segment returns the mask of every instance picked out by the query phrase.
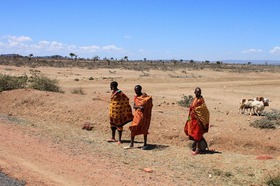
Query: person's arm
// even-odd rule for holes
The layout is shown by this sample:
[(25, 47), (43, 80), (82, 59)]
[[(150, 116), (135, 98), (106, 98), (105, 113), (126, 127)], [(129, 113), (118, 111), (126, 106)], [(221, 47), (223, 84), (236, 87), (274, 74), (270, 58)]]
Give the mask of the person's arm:
[(134, 102), (133, 108), (135, 109), (139, 109), (143, 110), (144, 108), (144, 106), (137, 106)]

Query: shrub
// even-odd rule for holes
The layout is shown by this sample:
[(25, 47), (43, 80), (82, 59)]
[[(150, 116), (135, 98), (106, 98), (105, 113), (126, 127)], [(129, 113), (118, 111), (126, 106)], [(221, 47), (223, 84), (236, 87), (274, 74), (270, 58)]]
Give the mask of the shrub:
[(277, 175), (273, 177), (271, 176), (268, 177), (265, 183), (269, 186), (279, 186), (280, 184), (280, 174)]
[(83, 89), (81, 88), (75, 88), (70, 92), (73, 94), (78, 94), (85, 95), (85, 93)]
[(183, 95), (182, 98), (182, 100), (178, 101), (178, 104), (183, 107), (190, 107), (191, 102), (192, 104), (193, 99), (194, 99), (192, 95), (187, 96)]
[(42, 74), (33, 73), (32, 78), (30, 81), (30, 88), (32, 88), (38, 90), (45, 91), (58, 92), (62, 92), (58, 84), (58, 80), (54, 79), (51, 79), (47, 77)]
[(0, 91), (10, 90), (17, 89), (25, 88), (27, 83), (28, 78), (27, 75), (16, 77), (17, 76), (12, 76), (0, 74)]
[(256, 128), (267, 129), (275, 129), (280, 127), (280, 111), (275, 109), (272, 109), (271, 112), (264, 112), (264, 118), (262, 118), (258, 120), (256, 120), (250, 123), (250, 126), (252, 126)]

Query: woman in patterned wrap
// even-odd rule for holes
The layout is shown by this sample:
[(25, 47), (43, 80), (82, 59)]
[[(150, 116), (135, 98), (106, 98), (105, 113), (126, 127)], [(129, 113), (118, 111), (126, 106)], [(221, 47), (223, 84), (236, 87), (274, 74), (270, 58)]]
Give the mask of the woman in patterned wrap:
[[(131, 122), (133, 119), (132, 111), (131, 107), (129, 103), (129, 99), (122, 91), (118, 89), (118, 82), (114, 81), (110, 83), (110, 87), (112, 91), (112, 93), (110, 101), (110, 109), (109, 113), (110, 119), (110, 124), (112, 133), (112, 137), (107, 141), (110, 142), (117, 142), (117, 144), (121, 144), (122, 142), (121, 140), (122, 136), (123, 126), (129, 122)], [(117, 129), (118, 131), (119, 136), (118, 141), (115, 139), (115, 135)]]
[(204, 133), (208, 132), (209, 126), (209, 120), (210, 116), (209, 111), (204, 100), (204, 99), (201, 94), (201, 89), (197, 86), (194, 93), (196, 97), (194, 99), (189, 109), (189, 113), (187, 121), (185, 125), (184, 131), (187, 136), (189, 136), (189, 139), (194, 141), (195, 143), (195, 147), (193, 150), (192, 154), (195, 155), (200, 153), (200, 149), (199, 145), (200, 141), (204, 139), (203, 136)]

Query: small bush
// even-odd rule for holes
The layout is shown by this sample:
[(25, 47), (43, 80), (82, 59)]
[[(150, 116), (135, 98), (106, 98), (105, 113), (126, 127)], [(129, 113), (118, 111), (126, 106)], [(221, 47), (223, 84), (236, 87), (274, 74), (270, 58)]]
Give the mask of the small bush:
[(268, 177), (265, 183), (269, 186), (280, 186), (280, 174), (278, 174), (278, 175), (273, 177), (271, 176)]
[(85, 95), (85, 93), (83, 89), (81, 88), (75, 88), (70, 92), (73, 94), (78, 94)]
[(256, 128), (267, 129), (275, 129), (280, 127), (280, 111), (273, 108), (271, 112), (265, 112), (264, 114), (264, 118), (262, 118), (258, 120), (256, 120), (250, 123), (250, 126), (252, 126)]
[(32, 78), (30, 81), (30, 88), (32, 88), (38, 90), (45, 91), (58, 92), (62, 92), (58, 84), (58, 80), (54, 79), (51, 79), (41, 74), (33, 73)]
[(10, 90), (17, 89), (25, 88), (27, 83), (28, 77), (26, 75), (17, 77), (16, 76), (12, 76), (0, 74), (0, 91)]
[(178, 101), (178, 104), (183, 107), (190, 107), (190, 105), (192, 102), (194, 98), (192, 95), (187, 96), (183, 95), (182, 98), (182, 100)]

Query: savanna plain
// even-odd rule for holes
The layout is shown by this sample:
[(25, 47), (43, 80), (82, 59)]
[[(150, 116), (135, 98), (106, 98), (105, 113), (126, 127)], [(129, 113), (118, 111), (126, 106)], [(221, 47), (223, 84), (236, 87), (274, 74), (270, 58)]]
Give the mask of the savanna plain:
[[(211, 185), (266, 185), (267, 180), (280, 175), (280, 129), (278, 124), (274, 129), (254, 127), (250, 125), (257, 120), (265, 119), (264, 115), (260, 116), (238, 113), (241, 98), (267, 97), (270, 101), (269, 107), (265, 107), (264, 112), (280, 110), (279, 94), (280, 90), (280, 70), (279, 66), (245, 64), (188, 64), (129, 62), (113, 64), (94, 62), (91, 66), (70, 64), (66, 66), (44, 65), (35, 65), (26, 60), (26, 64), (15, 65), (11, 63), (0, 63), (0, 73), (15, 76), (42, 74), (49, 78), (57, 80), (62, 92), (41, 91), (29, 88), (4, 91), (0, 92), (0, 171), (11, 177), (22, 181), (27, 185), (77, 186), (82, 185)], [(124, 126), (123, 143), (119, 145), (106, 142), (111, 136), (109, 121), (110, 82), (114, 80), (119, 83), (119, 87), (130, 99), (131, 105), (133, 104), (134, 86), (140, 84), (145, 92), (153, 97), (153, 105), (152, 118), (148, 138), (149, 149), (145, 150), (139, 149), (143, 144), (143, 136), (136, 136), (135, 149), (124, 149), (130, 142), (129, 123)], [(177, 104), (186, 96), (194, 96), (195, 87), (200, 87), (210, 113), (210, 131), (204, 135), (211, 150), (208, 153), (192, 156), (190, 146), (191, 142), (184, 133), (183, 129), (188, 115), (188, 108)], [(82, 130), (83, 125), (87, 123), (92, 126), (92, 130)]]

